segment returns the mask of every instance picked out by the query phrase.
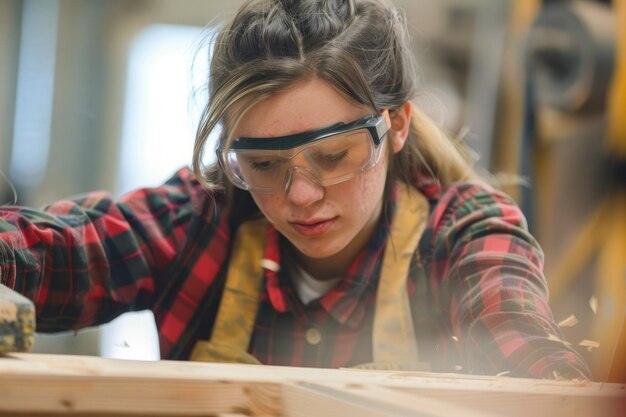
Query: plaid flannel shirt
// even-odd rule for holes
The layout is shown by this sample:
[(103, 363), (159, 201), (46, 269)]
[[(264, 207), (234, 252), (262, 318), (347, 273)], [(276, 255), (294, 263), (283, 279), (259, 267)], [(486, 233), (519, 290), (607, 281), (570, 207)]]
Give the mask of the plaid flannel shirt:
[[(136, 190), (115, 202), (108, 193), (94, 192), (53, 204), (42, 210), (8, 206), (0, 209), (0, 282), (28, 296), (36, 304), (39, 331), (69, 330), (104, 323), (126, 311), (150, 309), (154, 312), (160, 339), (161, 357), (169, 359), (187, 359), (197, 339), (209, 339), (223, 287), (233, 236), (223, 194), (206, 192), (187, 168), (181, 170), (161, 187)], [(505, 371), (517, 376), (552, 377), (555, 371), (566, 377), (590, 376), (582, 357), (564, 343), (547, 304), (547, 285), (542, 272), (542, 251), (527, 231), (523, 215), (510, 198), (481, 184), (461, 183), (442, 189), (437, 183), (422, 178), (416, 185), (430, 201), (430, 216), (407, 280), (421, 361), (430, 362), (432, 370), (494, 374)], [(386, 211), (369, 243), (350, 266), (349, 276), (317, 301), (303, 306), (285, 273), (266, 270), (265, 284), (249, 352), (265, 364), (322, 367), (345, 367), (372, 361), (372, 320), (382, 255), (393, 216), (396, 194), (392, 192)], [(280, 264), (287, 254), (285, 239), (272, 227), (266, 235), (266, 257)], [(309, 329), (317, 329), (321, 338), (306, 338)]]

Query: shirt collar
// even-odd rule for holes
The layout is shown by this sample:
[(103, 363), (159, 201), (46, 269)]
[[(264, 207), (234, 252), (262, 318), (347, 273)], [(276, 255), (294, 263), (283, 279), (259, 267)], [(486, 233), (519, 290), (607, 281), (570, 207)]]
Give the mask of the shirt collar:
[[(381, 262), (390, 227), (390, 220), (395, 212), (399, 189), (395, 183), (385, 204), (383, 213), (369, 242), (356, 257), (349, 269), (348, 276), (316, 302), (312, 303), (309, 307), (303, 308), (302, 304), (286, 273), (280, 273), (277, 268), (270, 269), (266, 267), (266, 289), (269, 300), (275, 310), (280, 312), (295, 311), (305, 311), (309, 308), (321, 308), (338, 322), (353, 328), (358, 327), (363, 320), (373, 298), (378, 282)], [(283, 258), (286, 250), (280, 250), (287, 242), (272, 225), (267, 231), (265, 256), (267, 261), (276, 265), (281, 265), (281, 254)]]

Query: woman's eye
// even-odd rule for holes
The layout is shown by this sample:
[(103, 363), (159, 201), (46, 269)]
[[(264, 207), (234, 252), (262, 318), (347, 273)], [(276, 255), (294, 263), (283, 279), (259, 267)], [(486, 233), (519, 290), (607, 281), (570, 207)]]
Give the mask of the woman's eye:
[(347, 150), (343, 150), (343, 151), (335, 153), (321, 154), (317, 155), (317, 159), (321, 162), (325, 162), (330, 163), (338, 162), (345, 158), (347, 156), (348, 152)]
[(274, 169), (278, 167), (281, 161), (279, 160), (265, 160), (261, 161), (250, 161), (250, 165), (253, 170), (262, 171), (266, 171)]

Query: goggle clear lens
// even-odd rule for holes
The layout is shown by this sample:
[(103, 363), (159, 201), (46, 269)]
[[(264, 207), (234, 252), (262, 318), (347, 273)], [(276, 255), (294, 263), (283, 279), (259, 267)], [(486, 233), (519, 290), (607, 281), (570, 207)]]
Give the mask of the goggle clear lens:
[[(381, 119), (377, 118), (376, 130), (356, 126), (352, 129), (334, 134), (326, 133), (322, 139), (313, 139), (308, 143), (289, 149), (229, 149), (219, 154), (222, 165), (234, 185), (244, 189), (265, 193), (273, 193), (285, 190), (295, 169), (306, 172), (307, 177), (323, 186), (333, 185), (350, 179), (379, 162), (381, 137), (373, 138), (372, 133), (378, 134)], [(386, 133), (385, 129), (382, 136)]]

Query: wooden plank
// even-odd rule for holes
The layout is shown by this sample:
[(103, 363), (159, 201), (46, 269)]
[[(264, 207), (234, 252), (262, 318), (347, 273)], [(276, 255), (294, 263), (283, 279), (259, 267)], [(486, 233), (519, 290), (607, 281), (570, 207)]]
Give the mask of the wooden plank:
[[(532, 386), (518, 385), (521, 380), (510, 378), (492, 378), (488, 385), (479, 384), (475, 385), (476, 380), (466, 380), (465, 384), (448, 384), (445, 389), (436, 383), (430, 388), (421, 384), (415, 387), (383, 384), (376, 386), (360, 384), (351, 384), (323, 383), (325, 387), (346, 391), (368, 398), (376, 398), (422, 413), (426, 416), (445, 416), (460, 415), (453, 410), (463, 410), (466, 416), (474, 415), (518, 417), (538, 417), (559, 415), (576, 416), (596, 416), (621, 417), (626, 409), (626, 391), (624, 386), (595, 384), (592, 388), (582, 386), (578, 389), (561, 389), (551, 381), (536, 381)], [(434, 402), (425, 406), (423, 399), (429, 399)], [(545, 382), (549, 382), (545, 387), (541, 384)]]
[(387, 416), (392, 417), (445, 417), (452, 416), (475, 417), (496, 417), (505, 415), (474, 410), (470, 407), (459, 407), (455, 405), (416, 394), (410, 394), (383, 387), (359, 384), (324, 383), (320, 384), (303, 383), (301, 384), (285, 386), (283, 390), (283, 412), (285, 417), (323, 417), (331, 415), (371, 417)]
[(6, 412), (10, 415), (16, 412), (25, 412), (85, 413), (83, 414), (107, 412), (113, 415), (139, 413), (151, 415), (202, 416), (224, 413), (275, 416), (280, 415), (280, 387), (269, 384), (249, 384), (232, 381), (216, 381), (200, 383), (196, 380), (183, 380), (179, 379), (171, 381), (135, 378), (99, 378), (74, 376), (61, 378), (40, 377), (36, 382), (32, 378), (14, 377), (10, 383), (0, 385), (3, 392), (0, 396), (0, 412)]
[[(555, 407), (562, 402), (573, 402), (572, 410), (576, 407), (586, 412), (596, 407), (610, 417), (614, 407), (625, 405), (626, 385), (575, 381), (555, 381), (415, 372), (378, 371), (349, 369), (324, 369), (167, 361), (152, 362), (115, 360), (96, 357), (12, 353), (0, 358), (0, 415), (14, 415), (18, 413), (62, 413), (123, 416), (132, 414), (162, 416), (218, 415), (226, 413), (256, 416), (277, 416), (295, 412), (294, 401), (299, 396), (316, 405), (312, 413), (326, 409), (351, 410), (356, 405), (367, 411), (356, 415), (375, 416), (377, 412), (400, 415), (408, 409), (416, 415), (419, 405), (427, 403), (421, 398), (462, 408), (469, 413), (511, 415), (511, 405), (526, 407), (530, 401), (543, 401), (545, 411), (538, 406), (534, 417), (555, 413)], [(354, 396), (377, 398), (358, 386), (365, 386), (370, 393), (376, 391), (382, 402), (350, 401)], [(460, 415), (448, 412), (441, 405), (439, 415)], [(591, 414), (572, 413), (576, 416), (602, 416), (595, 412)], [(316, 393), (310, 386), (325, 387)]]
[(153, 362), (112, 360), (94, 357), (53, 355), (13, 354), (0, 359), (0, 411), (11, 415), (15, 412), (53, 413), (107, 413), (114, 415), (138, 413), (152, 415), (202, 416), (224, 413), (276, 416), (280, 411), (280, 386), (270, 379), (237, 377), (243, 373), (230, 373), (227, 365), (216, 365), (217, 370), (211, 372), (210, 368), (187, 362)]
[[(5, 417), (58, 417), (66, 415), (71, 415), (71, 417), (155, 417), (155, 414), (134, 413), (119, 413), (99, 412), (95, 413), (91, 412), (84, 413), (80, 412), (69, 412), (65, 413), (53, 412), (45, 412), (41, 413), (37, 412), (15, 413), (14, 412), (6, 413), (0, 411), (0, 416)], [(216, 414), (202, 414), (203, 417), (251, 417), (247, 414), (218, 413)], [(174, 412), (174, 414), (158, 414), (157, 417), (176, 417), (181, 415)]]
[(568, 394), (564, 393), (560, 394), (511, 392), (483, 392), (479, 394), (474, 392), (431, 390), (417, 390), (402, 388), (394, 388), (397, 390), (411, 395), (416, 394), (434, 399), (464, 409), (469, 409), (490, 414), (500, 414), (509, 417), (545, 417), (558, 415), (569, 416), (589, 416), (622, 417), (626, 408), (626, 398), (617, 396), (579, 396), (572, 393)]

